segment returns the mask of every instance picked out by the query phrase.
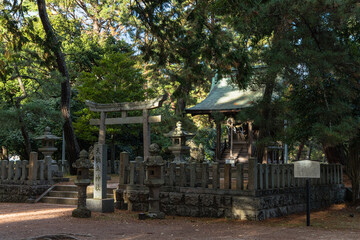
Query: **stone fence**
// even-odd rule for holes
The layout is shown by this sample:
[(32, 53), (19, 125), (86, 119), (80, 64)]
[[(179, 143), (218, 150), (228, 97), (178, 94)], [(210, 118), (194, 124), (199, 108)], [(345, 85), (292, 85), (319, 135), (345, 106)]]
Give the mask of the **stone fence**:
[(25, 184), (31, 185), (42, 184), (47, 184), (52, 183), (53, 179), (53, 173), (51, 165), (51, 161), (47, 159), (42, 160), (38, 160), (38, 152), (30, 152), (30, 160), (15, 160), (17, 161), (0, 160), (0, 173), (1, 175), (0, 180), (0, 184), (14, 184), (18, 185)]
[[(256, 159), (251, 157), (248, 164), (238, 163), (236, 165), (226, 164), (220, 169), (219, 163), (180, 163), (182, 164), (171, 163), (162, 168), (163, 176), (165, 182), (164, 186), (169, 187), (190, 187), (218, 189), (241, 190), (253, 190), (257, 191), (298, 187), (305, 187), (305, 179), (298, 179), (294, 178), (294, 164), (265, 164), (255, 163)], [(122, 153), (119, 168), (120, 177), (119, 182), (119, 186), (124, 185), (144, 185), (145, 173), (145, 166), (141, 157), (137, 157), (135, 161), (129, 161), (127, 153)], [(321, 185), (342, 184), (342, 166), (339, 164), (321, 164), (321, 178), (311, 180), (311, 185)]]
[[(239, 219), (258, 220), (286, 215), (298, 212), (305, 211), (306, 203), (305, 179), (294, 179), (294, 164), (259, 164), (251, 157), (248, 164), (239, 163), (234, 166), (226, 164), (221, 168), (218, 163), (187, 163), (177, 164), (171, 163), (162, 167), (162, 175), (165, 183), (160, 190), (160, 209), (168, 215), (176, 215), (198, 217), (223, 217)], [(115, 204), (117, 208), (135, 211), (148, 211), (149, 189), (144, 185), (145, 175), (145, 165), (140, 157), (130, 162), (127, 153), (121, 153), (119, 168), (120, 175), (118, 189), (114, 190)], [(312, 189), (311, 204), (314, 209), (328, 206), (344, 200), (345, 189), (342, 183), (342, 166), (337, 164), (321, 164), (321, 179), (311, 179)]]

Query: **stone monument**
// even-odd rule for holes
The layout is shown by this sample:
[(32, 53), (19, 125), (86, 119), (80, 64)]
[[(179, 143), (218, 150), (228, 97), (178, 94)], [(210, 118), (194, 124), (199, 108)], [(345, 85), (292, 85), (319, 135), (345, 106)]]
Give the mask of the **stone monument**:
[(172, 142), (172, 146), (168, 147), (170, 151), (171, 150), (175, 157), (173, 162), (177, 164), (184, 163), (185, 161), (184, 155), (185, 156), (189, 156), (190, 154), (190, 147), (186, 146), (186, 141), (187, 137), (194, 136), (194, 134), (190, 133), (187, 132), (182, 129), (182, 124), (179, 120), (176, 124), (176, 128), (172, 131), (166, 134), (163, 135), (171, 138)]
[(88, 207), (91, 211), (100, 212), (114, 212), (114, 199), (110, 198), (107, 198), (107, 148), (105, 144), (97, 143), (94, 147), (94, 195), (92, 199), (86, 199), (86, 203)]
[(91, 212), (90, 210), (86, 208), (86, 201), (87, 195), (86, 191), (87, 187), (90, 183), (91, 182), (89, 176), (89, 170), (92, 166), (91, 162), (88, 158), (88, 153), (84, 150), (83, 149), (80, 153), (80, 157), (73, 165), (74, 168), (77, 168), (77, 178), (75, 181), (75, 185), (79, 186), (78, 187), (78, 205), (77, 209), (73, 210), (72, 215), (73, 217), (82, 218), (87, 218), (91, 217)]
[(150, 156), (145, 160), (146, 170), (146, 175), (145, 184), (149, 189), (149, 207), (147, 217), (152, 218), (161, 219), (165, 218), (165, 214), (160, 211), (160, 188), (164, 183), (164, 176), (162, 172), (162, 168), (165, 164), (165, 163), (162, 157), (158, 155), (160, 151), (159, 145), (155, 144), (151, 144), (149, 148)]

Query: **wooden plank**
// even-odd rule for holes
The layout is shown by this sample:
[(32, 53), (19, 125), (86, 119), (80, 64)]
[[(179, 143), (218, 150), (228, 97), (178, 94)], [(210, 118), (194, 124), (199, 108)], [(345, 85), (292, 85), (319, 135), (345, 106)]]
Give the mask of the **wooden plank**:
[[(105, 125), (115, 125), (128, 124), (139, 123), (143, 123), (143, 116), (138, 116), (140, 117), (134, 117), (116, 118), (106, 118), (105, 123)], [(161, 115), (156, 115), (158, 116), (149, 116), (148, 121), (150, 123), (156, 123), (161, 122)], [(100, 120), (98, 119), (90, 119), (90, 125), (100, 125)]]

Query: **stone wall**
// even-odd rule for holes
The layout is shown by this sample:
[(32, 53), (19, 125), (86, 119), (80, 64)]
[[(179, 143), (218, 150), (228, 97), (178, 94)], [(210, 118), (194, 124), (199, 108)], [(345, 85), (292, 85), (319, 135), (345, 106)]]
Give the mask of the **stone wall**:
[[(160, 193), (161, 211), (168, 215), (188, 216), (197, 217), (211, 217), (220, 218), (224, 217), (228, 218), (252, 220), (260, 220), (287, 215), (306, 210), (305, 199), (305, 187), (260, 191), (255, 191), (244, 190), (240, 191), (217, 189), (187, 188), (188, 187), (172, 189), (164, 187)], [(129, 185), (124, 188), (115, 190), (115, 204), (118, 209), (127, 209), (133, 211), (148, 211), (148, 189), (142, 186), (138, 187)], [(314, 186), (311, 190), (311, 203), (312, 209), (327, 207), (335, 203), (343, 202), (345, 194), (345, 187), (341, 184), (327, 186)]]
[(49, 187), (50, 189), (50, 185), (24, 185), (4, 184), (0, 184), (0, 202), (30, 202), (36, 199), (36, 197), (40, 195), (45, 192)]

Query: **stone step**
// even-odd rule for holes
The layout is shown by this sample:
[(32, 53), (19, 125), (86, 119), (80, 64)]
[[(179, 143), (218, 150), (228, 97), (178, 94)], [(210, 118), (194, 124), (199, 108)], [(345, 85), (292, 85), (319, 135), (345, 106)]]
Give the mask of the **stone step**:
[(77, 198), (78, 196), (78, 192), (76, 191), (53, 191), (49, 192), (48, 196), (51, 197), (58, 197), (73, 198)]
[[(47, 203), (58, 204), (77, 205), (78, 189), (76, 185), (56, 185), (53, 190), (49, 192), (46, 196), (41, 199), (41, 202)], [(93, 198), (93, 186), (89, 186), (87, 189), (87, 198)], [(107, 198), (114, 198), (113, 192), (113, 188), (107, 188)]]
[(54, 191), (76, 191), (77, 193), (77, 186), (75, 185), (56, 185), (53, 190)]
[(41, 199), (41, 202), (45, 203), (56, 204), (74, 205), (77, 205), (78, 201), (78, 199), (76, 198), (57, 197), (52, 197), (46, 196)]
[[(73, 198), (77, 198), (78, 196), (78, 192), (76, 191), (52, 191), (46, 196), (54, 197), (58, 197)], [(87, 192), (87, 197), (89, 198), (93, 198), (93, 192)], [(111, 194), (107, 193), (107, 198), (113, 198), (113, 193)]]

